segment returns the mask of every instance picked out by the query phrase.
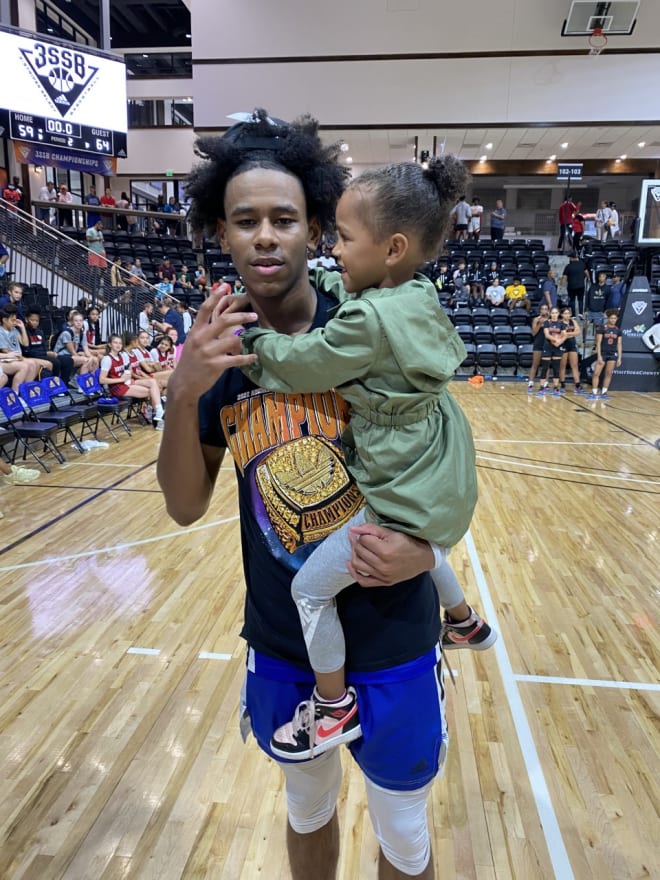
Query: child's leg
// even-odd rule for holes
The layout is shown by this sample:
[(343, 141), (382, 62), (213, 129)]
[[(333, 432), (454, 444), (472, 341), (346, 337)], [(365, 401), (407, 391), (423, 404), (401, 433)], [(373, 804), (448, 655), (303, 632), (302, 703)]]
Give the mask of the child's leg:
[(443, 650), (464, 647), (476, 650), (486, 650), (497, 640), (497, 633), (467, 604), (461, 587), (452, 568), (444, 558), (438, 566), (440, 558), (439, 553), (445, 554), (440, 548), (432, 545), (436, 559), (436, 567), (430, 573), (438, 594), (440, 602), (445, 610), (443, 629), (441, 638)]
[(336, 609), (335, 596), (354, 581), (346, 569), (346, 562), (351, 558), (351, 547), (348, 528), (364, 523), (364, 514), (360, 512), (341, 528), (330, 534), (309, 557), (294, 578), (292, 584), (292, 595), (299, 613), (311, 665), (315, 672), (318, 693), (325, 700), (341, 699), (345, 692), (344, 670), (345, 654), (345, 644), (343, 632)]
[(336, 610), (335, 596), (353, 581), (345, 565), (352, 555), (348, 531), (350, 526), (364, 523), (364, 516), (361, 512), (342, 528), (329, 535), (310, 556), (292, 581), (292, 595), (297, 606), (305, 640), (317, 684), (311, 700), (299, 704), (292, 720), (278, 728), (271, 737), (270, 748), (274, 755), (291, 760), (306, 760), (340, 744), (352, 741), (361, 735), (356, 693), (353, 687), (346, 688), (344, 671), (345, 653), (344, 635)]

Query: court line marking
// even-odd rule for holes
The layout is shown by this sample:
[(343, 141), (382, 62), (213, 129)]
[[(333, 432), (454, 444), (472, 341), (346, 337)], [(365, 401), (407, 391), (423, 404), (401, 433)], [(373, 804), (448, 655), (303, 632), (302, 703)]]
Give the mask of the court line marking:
[(231, 660), (233, 655), (229, 653), (225, 653), (209, 652), (203, 651), (198, 654), (198, 659), (215, 660), (222, 660), (224, 661)]
[(478, 443), (519, 444), (530, 445), (557, 445), (580, 446), (628, 447), (639, 448), (645, 448), (646, 444), (641, 442), (637, 443), (588, 442), (559, 441), (553, 440), (532, 440), (485, 438), (475, 438), (473, 442)]
[(236, 521), (240, 518), (237, 513), (236, 515), (211, 522), (189, 527), (147, 538), (94, 549), (77, 553), (48, 557), (33, 561), (0, 567), (0, 572), (8, 572), (45, 565), (75, 560), (103, 553), (110, 553), (152, 543), (169, 538), (173, 538)]
[(637, 682), (610, 680), (595, 680), (580, 678), (569, 678), (550, 676), (529, 675), (523, 674), (514, 674), (515, 681), (534, 683), (589, 687), (609, 688), (629, 690), (660, 691), (660, 684), (645, 682)]
[(555, 467), (551, 466), (538, 465), (533, 463), (501, 458), (496, 458), (481, 454), (477, 454), (476, 459), (505, 465), (509, 465), (521, 468), (529, 468), (567, 475), (575, 475), (585, 477), (602, 479), (603, 481), (612, 480), (630, 483), (636, 483), (644, 485), (660, 487), (660, 481), (650, 480), (642, 480), (634, 478), (616, 475), (610, 473), (604, 474), (597, 471), (587, 472), (569, 469), (559, 466)]
[[(574, 875), (543, 771), (536, 746), (510, 660), (503, 640), (500, 636), (493, 647), (523, 758), (530, 782), (533, 797), (535, 802), (551, 863), (557, 880), (574, 880)], [(502, 629), (498, 623), (496, 611), (471, 532), (469, 530), (464, 538), (483, 606), (484, 618), (492, 622), (502, 633)]]
[(127, 654), (158, 656), (161, 652), (161, 649), (136, 647), (132, 647), (127, 650)]

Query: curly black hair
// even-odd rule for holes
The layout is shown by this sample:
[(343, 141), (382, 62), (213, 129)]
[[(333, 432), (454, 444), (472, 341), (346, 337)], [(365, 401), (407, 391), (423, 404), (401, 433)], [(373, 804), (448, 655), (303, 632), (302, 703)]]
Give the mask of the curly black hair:
[(195, 146), (195, 152), (203, 161), (194, 167), (189, 176), (186, 192), (192, 199), (190, 218), (194, 230), (215, 234), (217, 219), (225, 219), (224, 198), (228, 182), (236, 175), (252, 168), (267, 168), (290, 173), (300, 181), (305, 195), (308, 218), (316, 218), (325, 233), (332, 230), (337, 202), (345, 187), (350, 171), (339, 164), (340, 145), (323, 146), (318, 134), (319, 122), (307, 114), (290, 123), (270, 118), (265, 110), (259, 108), (254, 111), (250, 120), (233, 126), (223, 136), (199, 138)]
[(443, 239), (448, 222), (450, 210), (457, 196), (465, 192), (470, 176), (462, 162), (452, 155), (431, 158), (428, 167), (412, 162), (403, 162), (366, 170), (348, 186), (369, 195), (363, 206), (362, 222), (370, 229), (376, 240), (381, 240), (399, 231), (415, 234), (427, 259), (435, 257)]

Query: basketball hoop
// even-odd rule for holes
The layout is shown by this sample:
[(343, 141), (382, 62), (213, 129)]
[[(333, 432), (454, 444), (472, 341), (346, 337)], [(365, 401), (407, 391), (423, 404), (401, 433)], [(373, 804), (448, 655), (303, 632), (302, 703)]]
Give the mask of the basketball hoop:
[(588, 43), (590, 48), (589, 53), (590, 56), (598, 56), (607, 45), (607, 36), (603, 33), (602, 28), (596, 26), (588, 38)]

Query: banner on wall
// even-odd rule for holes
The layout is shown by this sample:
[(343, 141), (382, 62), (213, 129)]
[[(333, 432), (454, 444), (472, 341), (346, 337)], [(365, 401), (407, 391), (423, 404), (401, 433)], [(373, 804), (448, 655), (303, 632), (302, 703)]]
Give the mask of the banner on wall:
[(18, 141), (13, 141), (15, 160), (22, 164), (32, 164), (107, 176), (115, 176), (117, 169), (117, 160), (113, 157), (97, 155)]

